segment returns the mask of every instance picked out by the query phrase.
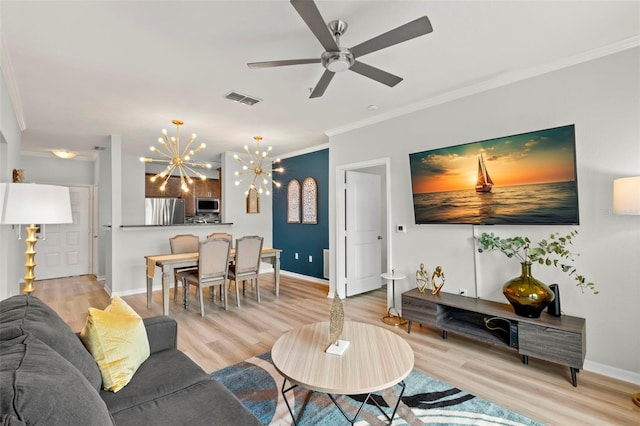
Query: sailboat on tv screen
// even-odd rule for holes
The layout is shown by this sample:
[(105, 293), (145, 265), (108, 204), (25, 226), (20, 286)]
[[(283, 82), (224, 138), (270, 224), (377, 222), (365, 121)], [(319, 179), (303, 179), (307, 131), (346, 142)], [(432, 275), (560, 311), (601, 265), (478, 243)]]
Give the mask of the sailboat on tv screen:
[(478, 158), (478, 175), (477, 182), (475, 187), (475, 191), (481, 193), (486, 193), (491, 192), (493, 182), (490, 177), (486, 168), (483, 155), (481, 154)]

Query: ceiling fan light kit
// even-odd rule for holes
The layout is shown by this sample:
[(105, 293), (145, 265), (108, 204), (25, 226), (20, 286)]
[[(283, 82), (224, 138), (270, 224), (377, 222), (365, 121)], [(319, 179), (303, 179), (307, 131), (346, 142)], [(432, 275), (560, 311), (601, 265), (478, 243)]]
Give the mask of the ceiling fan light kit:
[(321, 63), (325, 71), (311, 93), (310, 98), (319, 97), (323, 95), (335, 73), (350, 70), (393, 88), (402, 78), (358, 61), (359, 57), (432, 32), (432, 27), (428, 17), (424, 16), (350, 48), (340, 47), (340, 38), (347, 30), (349, 24), (340, 20), (335, 20), (326, 24), (314, 2), (310, 0), (291, 0), (291, 3), (325, 50), (319, 59), (305, 59), (258, 62), (248, 63), (249, 68), (253, 69), (316, 63)]

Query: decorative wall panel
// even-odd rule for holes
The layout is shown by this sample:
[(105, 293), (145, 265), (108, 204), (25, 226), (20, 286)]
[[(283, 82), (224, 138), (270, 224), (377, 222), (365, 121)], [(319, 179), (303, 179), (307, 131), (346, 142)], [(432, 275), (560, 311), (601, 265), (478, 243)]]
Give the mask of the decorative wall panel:
[(311, 177), (308, 177), (304, 179), (302, 187), (302, 216), (304, 224), (317, 224), (318, 217), (317, 216), (317, 184), (315, 179)]
[(292, 179), (287, 186), (287, 223), (300, 223), (300, 199), (301, 193), (300, 182), (296, 179)]

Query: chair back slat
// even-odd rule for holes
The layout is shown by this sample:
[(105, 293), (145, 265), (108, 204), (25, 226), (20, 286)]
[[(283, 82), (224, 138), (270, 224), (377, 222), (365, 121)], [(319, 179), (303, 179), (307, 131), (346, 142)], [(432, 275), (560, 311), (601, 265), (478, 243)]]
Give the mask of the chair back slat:
[(228, 271), (230, 251), (230, 240), (223, 238), (211, 238), (199, 243), (199, 275), (200, 281), (204, 281), (216, 278), (226, 277)]
[(195, 235), (191, 234), (182, 234), (169, 238), (171, 253), (175, 254), (196, 252), (198, 251), (199, 237)]
[(246, 236), (236, 240), (235, 270), (237, 275), (252, 273), (257, 273), (259, 270), (260, 259), (263, 243), (263, 237), (257, 236)]

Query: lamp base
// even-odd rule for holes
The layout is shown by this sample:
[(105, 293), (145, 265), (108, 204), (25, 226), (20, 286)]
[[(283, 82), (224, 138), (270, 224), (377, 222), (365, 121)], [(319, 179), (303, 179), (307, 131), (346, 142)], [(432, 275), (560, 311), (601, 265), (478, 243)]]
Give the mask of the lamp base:
[(26, 229), (27, 233), (27, 238), (25, 239), (26, 247), (25, 255), (26, 259), (25, 268), (25, 278), (24, 276), (25, 286), (23, 292), (27, 294), (32, 293), (35, 289), (33, 285), (35, 278), (34, 272), (36, 264), (35, 261), (35, 246), (37, 242), (36, 233), (39, 227), (34, 224), (30, 224)]
[(398, 312), (394, 307), (392, 307), (388, 309), (388, 315), (382, 318), (382, 320), (385, 324), (395, 326), (400, 326), (406, 324), (407, 324), (408, 321), (401, 317)]

